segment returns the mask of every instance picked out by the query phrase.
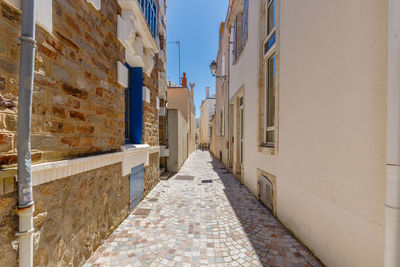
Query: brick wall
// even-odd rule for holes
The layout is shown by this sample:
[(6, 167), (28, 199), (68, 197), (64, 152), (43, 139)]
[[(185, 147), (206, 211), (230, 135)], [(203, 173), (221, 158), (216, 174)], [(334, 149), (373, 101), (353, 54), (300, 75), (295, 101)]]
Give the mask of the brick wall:
[[(117, 32), (117, 14), (119, 9), (116, 0), (102, 1), (102, 11), (96, 10), (84, 0), (70, 1), (54, 0), (53, 5), (53, 33), (49, 33), (37, 24), (36, 36), (38, 48), (35, 59), (35, 71), (32, 113), (32, 158), (33, 162), (52, 161), (77, 156), (117, 150), (124, 142), (124, 89), (117, 81), (117, 61), (124, 59), (124, 48), (116, 38)], [(17, 112), (15, 105), (17, 101), (18, 83), (19, 47), (15, 44), (20, 32), (21, 13), (4, 2), (0, 1), (0, 143), (0, 167), (16, 163), (16, 140), (15, 136)]]

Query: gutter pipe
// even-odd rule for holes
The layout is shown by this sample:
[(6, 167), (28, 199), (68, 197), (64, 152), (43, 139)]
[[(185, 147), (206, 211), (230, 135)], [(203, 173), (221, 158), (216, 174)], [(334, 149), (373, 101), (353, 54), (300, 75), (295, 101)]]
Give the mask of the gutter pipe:
[(36, 0), (22, 0), (21, 4), (22, 14), (22, 21), (20, 42), (21, 42), (20, 62), (18, 104), (17, 150), (18, 162), (18, 204), (17, 211), (19, 218), (19, 230), (16, 234), (19, 238), (19, 267), (33, 267), (33, 216), (34, 206), (32, 188), (31, 153), (30, 131), (31, 127), (32, 100), (34, 72), (34, 63), (36, 43), (35, 38), (35, 12)]
[(400, 0), (389, 0), (388, 40), (388, 78), (387, 101), (387, 153), (386, 176), (386, 193), (385, 216), (385, 234), (384, 263), (384, 267), (396, 267), (400, 266), (400, 178), (400, 74)]

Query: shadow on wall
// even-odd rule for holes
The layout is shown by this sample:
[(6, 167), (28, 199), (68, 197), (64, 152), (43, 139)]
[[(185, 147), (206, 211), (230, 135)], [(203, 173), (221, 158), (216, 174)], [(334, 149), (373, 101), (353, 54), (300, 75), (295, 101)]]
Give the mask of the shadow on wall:
[(317, 261), (311, 252), (305, 248), (297, 238), (287, 230), (283, 224), (276, 218), (271, 213), (248, 189), (237, 180), (229, 170), (225, 168), (224, 164), (212, 156), (211, 164), (225, 187), (224, 192), (244, 230), (256, 253), (263, 266), (324, 266), (321, 262)]

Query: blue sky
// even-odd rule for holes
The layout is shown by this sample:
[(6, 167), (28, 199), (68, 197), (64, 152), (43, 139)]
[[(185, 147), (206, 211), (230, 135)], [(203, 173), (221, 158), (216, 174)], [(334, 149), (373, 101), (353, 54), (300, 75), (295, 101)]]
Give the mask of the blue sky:
[(210, 96), (215, 92), (215, 78), (211, 76), (209, 66), (212, 60), (216, 58), (218, 50), (218, 34), (220, 23), (225, 21), (229, 0), (167, 0), (167, 79), (175, 83), (179, 82), (178, 78), (179, 74), (178, 49), (177, 45), (169, 42), (181, 41), (181, 73), (186, 72), (188, 78), (188, 82), (196, 82), (195, 93), (196, 117), (200, 116), (199, 108), (201, 103), (201, 100), (205, 98), (205, 87), (210, 86)]

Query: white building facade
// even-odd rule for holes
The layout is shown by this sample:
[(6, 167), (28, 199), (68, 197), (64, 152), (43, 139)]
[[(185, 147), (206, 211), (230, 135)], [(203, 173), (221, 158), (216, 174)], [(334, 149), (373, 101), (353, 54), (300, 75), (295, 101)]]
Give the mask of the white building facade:
[(245, 186), (265, 203), (276, 216), (328, 266), (384, 266), (385, 201), (386, 117), (388, 22), (388, 7), (386, 1), (365, 0), (361, 6), (354, 1), (337, 1), (331, 2), (311, 1), (307, 5), (303, 2), (275, 0), (232, 0), (221, 36), (217, 62), (215, 130), (224, 132), (224, 136), (217, 136), (213, 146), (215, 156), (222, 154), (222, 161)]

